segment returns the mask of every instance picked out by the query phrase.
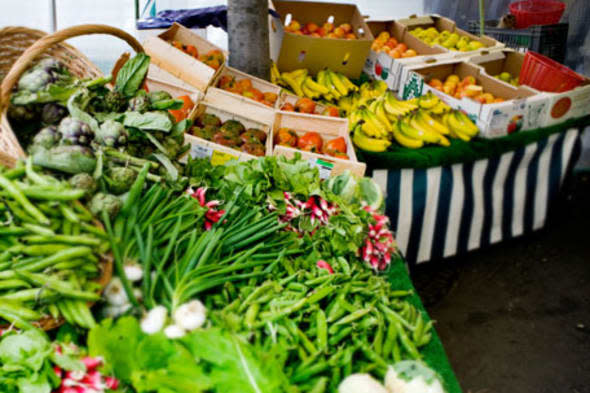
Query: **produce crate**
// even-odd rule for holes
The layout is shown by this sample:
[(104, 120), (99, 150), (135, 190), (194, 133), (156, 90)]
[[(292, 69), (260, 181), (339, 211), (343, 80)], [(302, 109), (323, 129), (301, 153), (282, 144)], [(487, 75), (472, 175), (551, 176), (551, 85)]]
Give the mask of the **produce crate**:
[[(280, 96), (280, 100), (279, 111), (285, 103), (289, 103), (295, 106), (296, 102), (302, 97), (283, 91)], [(328, 107), (320, 103), (316, 102), (316, 109), (314, 115), (321, 116), (326, 116), (322, 114)], [(288, 111), (282, 111), (288, 113), (292, 113), (294, 112)], [(331, 117), (330, 115), (325, 117)]]
[(221, 89), (210, 87), (207, 92), (203, 100), (206, 103), (214, 106), (267, 125), (271, 127), (274, 121), (275, 111), (274, 109), (256, 102), (245, 97), (225, 91)]
[(292, 71), (296, 69), (305, 68), (313, 75), (325, 68), (341, 73), (350, 78), (357, 79), (361, 73), (373, 39), (374, 39), (359, 10), (354, 4), (293, 1), (281, 0), (273, 0), (273, 4), (275, 9), (281, 17), (282, 25), (291, 18), (303, 24), (312, 22), (321, 25), (331, 19), (335, 25), (349, 22), (358, 38), (354, 40), (326, 38), (300, 35), (284, 31), (284, 28), (270, 30), (271, 47), (280, 47), (279, 53), (272, 53), (278, 58), (273, 58), (281, 71)]
[(341, 136), (345, 138), (347, 146), (347, 152), (349, 159), (347, 160), (316, 153), (303, 151), (290, 147), (279, 145), (273, 146), (273, 155), (279, 156), (281, 155), (290, 158), (294, 157), (298, 153), (313, 166), (317, 167), (321, 178), (325, 179), (331, 176), (335, 176), (340, 174), (347, 170), (358, 176), (364, 176), (366, 168), (366, 164), (357, 160), (354, 148), (349, 136), (348, 125), (348, 120), (339, 118), (313, 115), (281, 111), (276, 114), (273, 133), (282, 128), (288, 128), (293, 130), (300, 136), (309, 131), (314, 131), (319, 133), (325, 141), (331, 139)]
[[(174, 23), (171, 27), (164, 32), (156, 36), (149, 37), (143, 44), (146, 53), (150, 56), (153, 63), (160, 68), (170, 73), (174, 76), (186, 82), (200, 91), (205, 93), (207, 89), (221, 71), (228, 57), (228, 52), (213, 44), (178, 23)], [(176, 48), (169, 43), (173, 40), (178, 41), (186, 45), (191, 45), (195, 46), (200, 54), (204, 54), (212, 50), (221, 50), (224, 54), (225, 60), (218, 70), (216, 70), (191, 56)]]
[[(485, 34), (494, 38), (510, 47), (522, 52), (530, 50), (540, 53), (561, 63), (565, 61), (567, 45), (566, 46), (569, 25), (566, 23), (561, 23), (550, 25), (537, 25), (522, 29), (508, 29), (496, 27), (498, 23), (498, 20), (485, 21), (484, 28)], [(467, 30), (473, 34), (478, 35), (480, 30), (480, 25), (479, 21), (469, 21)]]
[(409, 49), (413, 49), (417, 51), (418, 55), (414, 57), (404, 58), (394, 58), (383, 52), (376, 52), (371, 50), (365, 64), (364, 71), (366, 73), (374, 79), (385, 81), (390, 89), (394, 91), (398, 91), (402, 68), (407, 65), (427, 62), (433, 59), (439, 59), (452, 57), (452, 54), (446, 49), (437, 45), (432, 47), (409, 33), (407, 27), (393, 20), (369, 20), (367, 23), (374, 37), (378, 37), (380, 33), (386, 31), (400, 43), (404, 43)]
[(252, 83), (252, 87), (255, 88), (263, 93), (273, 93), (277, 95), (277, 99), (274, 106), (269, 106), (262, 103), (239, 94), (224, 90), (229, 93), (237, 96), (246, 98), (253, 103), (258, 105), (262, 105), (265, 107), (278, 109), (280, 101), (278, 98), (282, 89), (278, 86), (269, 82), (228, 66), (222, 68), (222, 71), (217, 76), (211, 87), (214, 88), (219, 89), (218, 84), (223, 76), (233, 76), (236, 80), (249, 79)]
[[(208, 158), (213, 165), (222, 165), (231, 160), (246, 161), (259, 158), (253, 155), (215, 143), (193, 135), (185, 134), (185, 141), (192, 145), (186, 155), (182, 157), (181, 162), (186, 162), (189, 155), (193, 158)], [(232, 112), (207, 102), (202, 102), (198, 105), (195, 117), (197, 117), (203, 113), (210, 113), (219, 117), (223, 123), (228, 120), (235, 120), (239, 121), (247, 128), (257, 128), (262, 130), (267, 134), (267, 138), (265, 146), (266, 151), (265, 155), (271, 155), (272, 149), (272, 134), (270, 125)]]

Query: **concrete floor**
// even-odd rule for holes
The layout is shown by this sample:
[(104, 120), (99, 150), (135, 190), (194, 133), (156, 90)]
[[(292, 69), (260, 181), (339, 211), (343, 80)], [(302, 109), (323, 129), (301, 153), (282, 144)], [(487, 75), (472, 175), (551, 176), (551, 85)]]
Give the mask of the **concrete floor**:
[(414, 280), (432, 318), (438, 321), (437, 328), (464, 392), (480, 393), (590, 393), (590, 230), (590, 175), (578, 173), (566, 184), (562, 199), (558, 202), (546, 229), (531, 236), (492, 247), (454, 260), (424, 265), (414, 272)]

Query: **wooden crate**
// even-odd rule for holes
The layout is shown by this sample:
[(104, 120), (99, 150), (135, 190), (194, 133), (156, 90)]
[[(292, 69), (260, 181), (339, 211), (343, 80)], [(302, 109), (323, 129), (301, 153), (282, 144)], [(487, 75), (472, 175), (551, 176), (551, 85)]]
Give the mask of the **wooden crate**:
[(257, 121), (270, 126), (274, 123), (275, 110), (272, 108), (261, 104), (242, 96), (228, 92), (218, 88), (210, 87), (207, 92), (203, 100), (204, 102), (228, 111)]
[[(170, 28), (157, 36), (149, 37), (143, 44), (146, 53), (150, 56), (153, 63), (160, 68), (170, 73), (174, 76), (186, 82), (201, 92), (205, 93), (207, 89), (221, 71), (228, 57), (228, 52), (221, 49), (193, 32), (189, 29), (175, 22)], [(204, 54), (215, 49), (221, 50), (224, 54), (225, 60), (218, 70), (211, 67), (178, 49), (171, 45), (172, 40), (178, 41), (186, 45), (191, 45), (195, 46), (200, 54)]]
[[(189, 134), (185, 134), (185, 141), (190, 143), (191, 147), (187, 153), (181, 160), (181, 162), (186, 162), (189, 155), (194, 158), (209, 158), (214, 165), (221, 165), (231, 160), (246, 161), (258, 158), (256, 156), (209, 141)], [(265, 155), (271, 155), (272, 149), (272, 138), (271, 125), (260, 122), (249, 117), (234, 113), (227, 109), (221, 108), (208, 102), (202, 102), (198, 105), (195, 117), (199, 116), (203, 113), (208, 113), (216, 115), (224, 122), (228, 120), (235, 120), (239, 121), (247, 128), (257, 128), (262, 130), (267, 134), (267, 138), (265, 146), (266, 151)]]
[(278, 109), (280, 102), (280, 97), (281, 89), (280, 87), (269, 82), (228, 66), (224, 66), (212, 85), (211, 89), (215, 88), (218, 89), (218, 85), (221, 78), (226, 75), (234, 77), (236, 80), (247, 79), (251, 80), (253, 89), (255, 88), (263, 93), (268, 92), (273, 93), (277, 95), (277, 99), (274, 106), (271, 107), (252, 99), (251, 99), (239, 94), (226, 91), (227, 93), (248, 99), (250, 101), (255, 104), (267, 107)]
[(317, 153), (303, 151), (290, 147), (279, 145), (273, 145), (273, 155), (281, 155), (291, 158), (298, 153), (313, 166), (319, 167), (320, 177), (324, 179), (329, 177), (338, 175), (347, 170), (358, 176), (364, 176), (366, 168), (366, 164), (358, 161), (355, 152), (353, 144), (349, 137), (348, 124), (348, 120), (339, 118), (281, 111), (276, 113), (273, 131), (274, 132), (281, 128), (288, 128), (293, 130), (300, 136), (309, 131), (314, 131), (319, 133), (326, 142), (331, 139), (341, 136), (345, 138), (347, 147), (348, 160)]
[[(279, 98), (280, 104), (278, 107), (279, 111), (285, 103), (291, 103), (294, 107), (296, 103), (301, 97), (287, 92), (283, 90)], [(314, 115), (328, 117), (332, 116), (328, 116), (322, 115), (323, 111), (328, 107), (316, 101), (316, 109)], [(292, 113), (294, 112), (284, 111), (288, 113)], [(336, 107), (338, 105), (332, 105)]]

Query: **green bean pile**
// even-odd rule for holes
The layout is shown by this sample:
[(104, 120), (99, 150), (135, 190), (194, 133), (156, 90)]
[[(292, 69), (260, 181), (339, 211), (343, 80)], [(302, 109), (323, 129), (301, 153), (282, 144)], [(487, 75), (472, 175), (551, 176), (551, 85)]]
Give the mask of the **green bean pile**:
[(269, 349), (277, 344), (285, 350), (285, 366), (292, 383), (297, 384), (303, 391), (315, 393), (336, 391), (338, 383), (346, 376), (358, 372), (372, 372), (382, 377), (390, 364), (399, 360), (420, 358), (419, 348), (429, 343), (431, 336), (432, 321), (427, 322), (421, 312), (402, 298), (411, 295), (412, 291), (394, 290), (384, 276), (378, 276), (359, 265), (351, 267), (344, 258), (334, 259), (331, 265), (334, 270), (334, 275), (300, 258), (292, 261), (283, 258), (282, 263), (264, 278), (252, 278), (236, 283), (226, 283), (222, 291), (204, 298), (210, 310), (222, 310), (213, 313), (214, 323), (224, 325), (236, 331), (243, 332), (254, 341)]
[(67, 183), (35, 172), (30, 159), (26, 165), (11, 169), (0, 167), (0, 324), (10, 324), (22, 328), (30, 327), (32, 322), (47, 318), (64, 318), (67, 322), (88, 328), (94, 327), (95, 322), (87, 303), (99, 300), (99, 285), (91, 281), (100, 275), (99, 255), (109, 250), (105, 232), (93, 224), (93, 215), (79, 202), (85, 195), (84, 190), (72, 189)]

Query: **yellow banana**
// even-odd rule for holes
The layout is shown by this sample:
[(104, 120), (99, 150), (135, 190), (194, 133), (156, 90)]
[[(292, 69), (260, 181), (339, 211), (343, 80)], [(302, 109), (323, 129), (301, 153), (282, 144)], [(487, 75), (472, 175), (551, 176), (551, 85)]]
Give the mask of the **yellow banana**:
[(312, 90), (308, 87), (307, 82), (307, 78), (306, 80), (302, 85), (302, 92), (306, 95), (304, 96), (313, 99), (315, 99), (319, 97), (320, 96), (319, 92)]
[(449, 106), (442, 101), (439, 101), (436, 106), (431, 109), (430, 111), (435, 114), (440, 115), (444, 113), (445, 113), (451, 109)]
[(326, 72), (328, 72), (329, 80), (330, 80), (332, 84), (342, 96), (346, 96), (348, 94), (348, 90), (344, 85), (340, 79), (337, 74), (329, 70)]
[(439, 133), (444, 135), (448, 135), (449, 134), (449, 130), (447, 126), (431, 117), (429, 113), (425, 111), (420, 111), (419, 110), (418, 115), (421, 121), (428, 125), (434, 130)]
[(432, 94), (428, 94), (419, 98), (418, 103), (419, 107), (425, 109), (431, 109), (437, 105), (440, 100), (439, 99), (439, 98)]
[(393, 128), (393, 136), (396, 141), (401, 145), (408, 148), (414, 149), (422, 147), (424, 144), (423, 140), (411, 138), (404, 135), (401, 131), (401, 124), (404, 122), (398, 122), (398, 127)]
[(354, 110), (356, 111), (352, 111), (349, 117), (349, 124), (352, 129), (356, 124), (362, 120), (362, 114), (360, 110)]
[(475, 136), (478, 132), (479, 131), (477, 127), (470, 118), (463, 113), (459, 111), (454, 111), (454, 114), (456, 118), (461, 125), (461, 126), (466, 128), (467, 132), (466, 132), (468, 135)]
[(452, 114), (450, 113), (446, 113), (443, 117), (443, 122), (446, 123), (450, 130), (450, 136), (457, 139), (460, 139), (467, 142), (471, 139), (470, 137), (462, 132), (455, 126), (453, 126), (451, 119), (452, 118)]
[(398, 106), (398, 102), (392, 94), (389, 94), (385, 96), (384, 110), (389, 114), (389, 115), (397, 117), (403, 115), (405, 112)]
[(284, 73), (281, 76), (282, 80), (286, 83), (297, 96), (303, 97), (305, 96), (303, 92), (301, 86), (301, 82), (303, 81), (300, 82), (294, 79), (290, 74)]
[(445, 136), (441, 135), (440, 136), (441, 140), (440, 138), (439, 144), (442, 146), (447, 147), (451, 145), (450, 141)]
[(384, 107), (384, 101), (382, 100), (376, 100), (377, 104), (374, 112), (377, 117), (385, 126), (388, 132), (392, 130), (392, 125), (387, 116)]
[(344, 75), (340, 73), (338, 75), (342, 82), (348, 90), (349, 92), (352, 91), (357, 91), (359, 90), (358, 86), (357, 86), (351, 82), (349, 78)]
[(352, 140), (354, 144), (361, 149), (373, 152), (381, 152), (386, 151), (391, 144), (392, 143), (385, 139), (380, 139), (372, 138), (368, 137), (362, 133), (360, 125), (354, 129)]
[[(306, 69), (298, 69), (291, 72), (287, 73), (289, 75), (294, 79), (296, 79), (302, 76), (307, 76), (308, 74), (308, 70)], [(286, 72), (282, 73), (285, 74), (285, 73)]]
[(362, 118), (363, 122), (362, 125), (362, 129), (366, 134), (370, 136), (379, 138), (385, 136), (387, 132), (384, 125), (383, 126), (377, 118), (376, 118), (375, 114), (365, 108), (361, 113)]
[(408, 129), (412, 128), (416, 130), (420, 133), (422, 140), (429, 143), (438, 143), (440, 140), (440, 136), (437, 132), (433, 131), (423, 123), (419, 122), (415, 116), (411, 116), (408, 123), (406, 123), (408, 127), (405, 129), (410, 130)]
[(323, 85), (322, 85), (316, 82), (310, 77), (309, 76), (306, 80), (306, 84), (308, 88), (317, 92), (322, 95), (327, 94), (331, 91)]
[(271, 68), (270, 72), (271, 76), (271, 82), (274, 84), (278, 84), (280, 80), (281, 76), (277, 66), (276, 63), (272, 62), (271, 63)]

